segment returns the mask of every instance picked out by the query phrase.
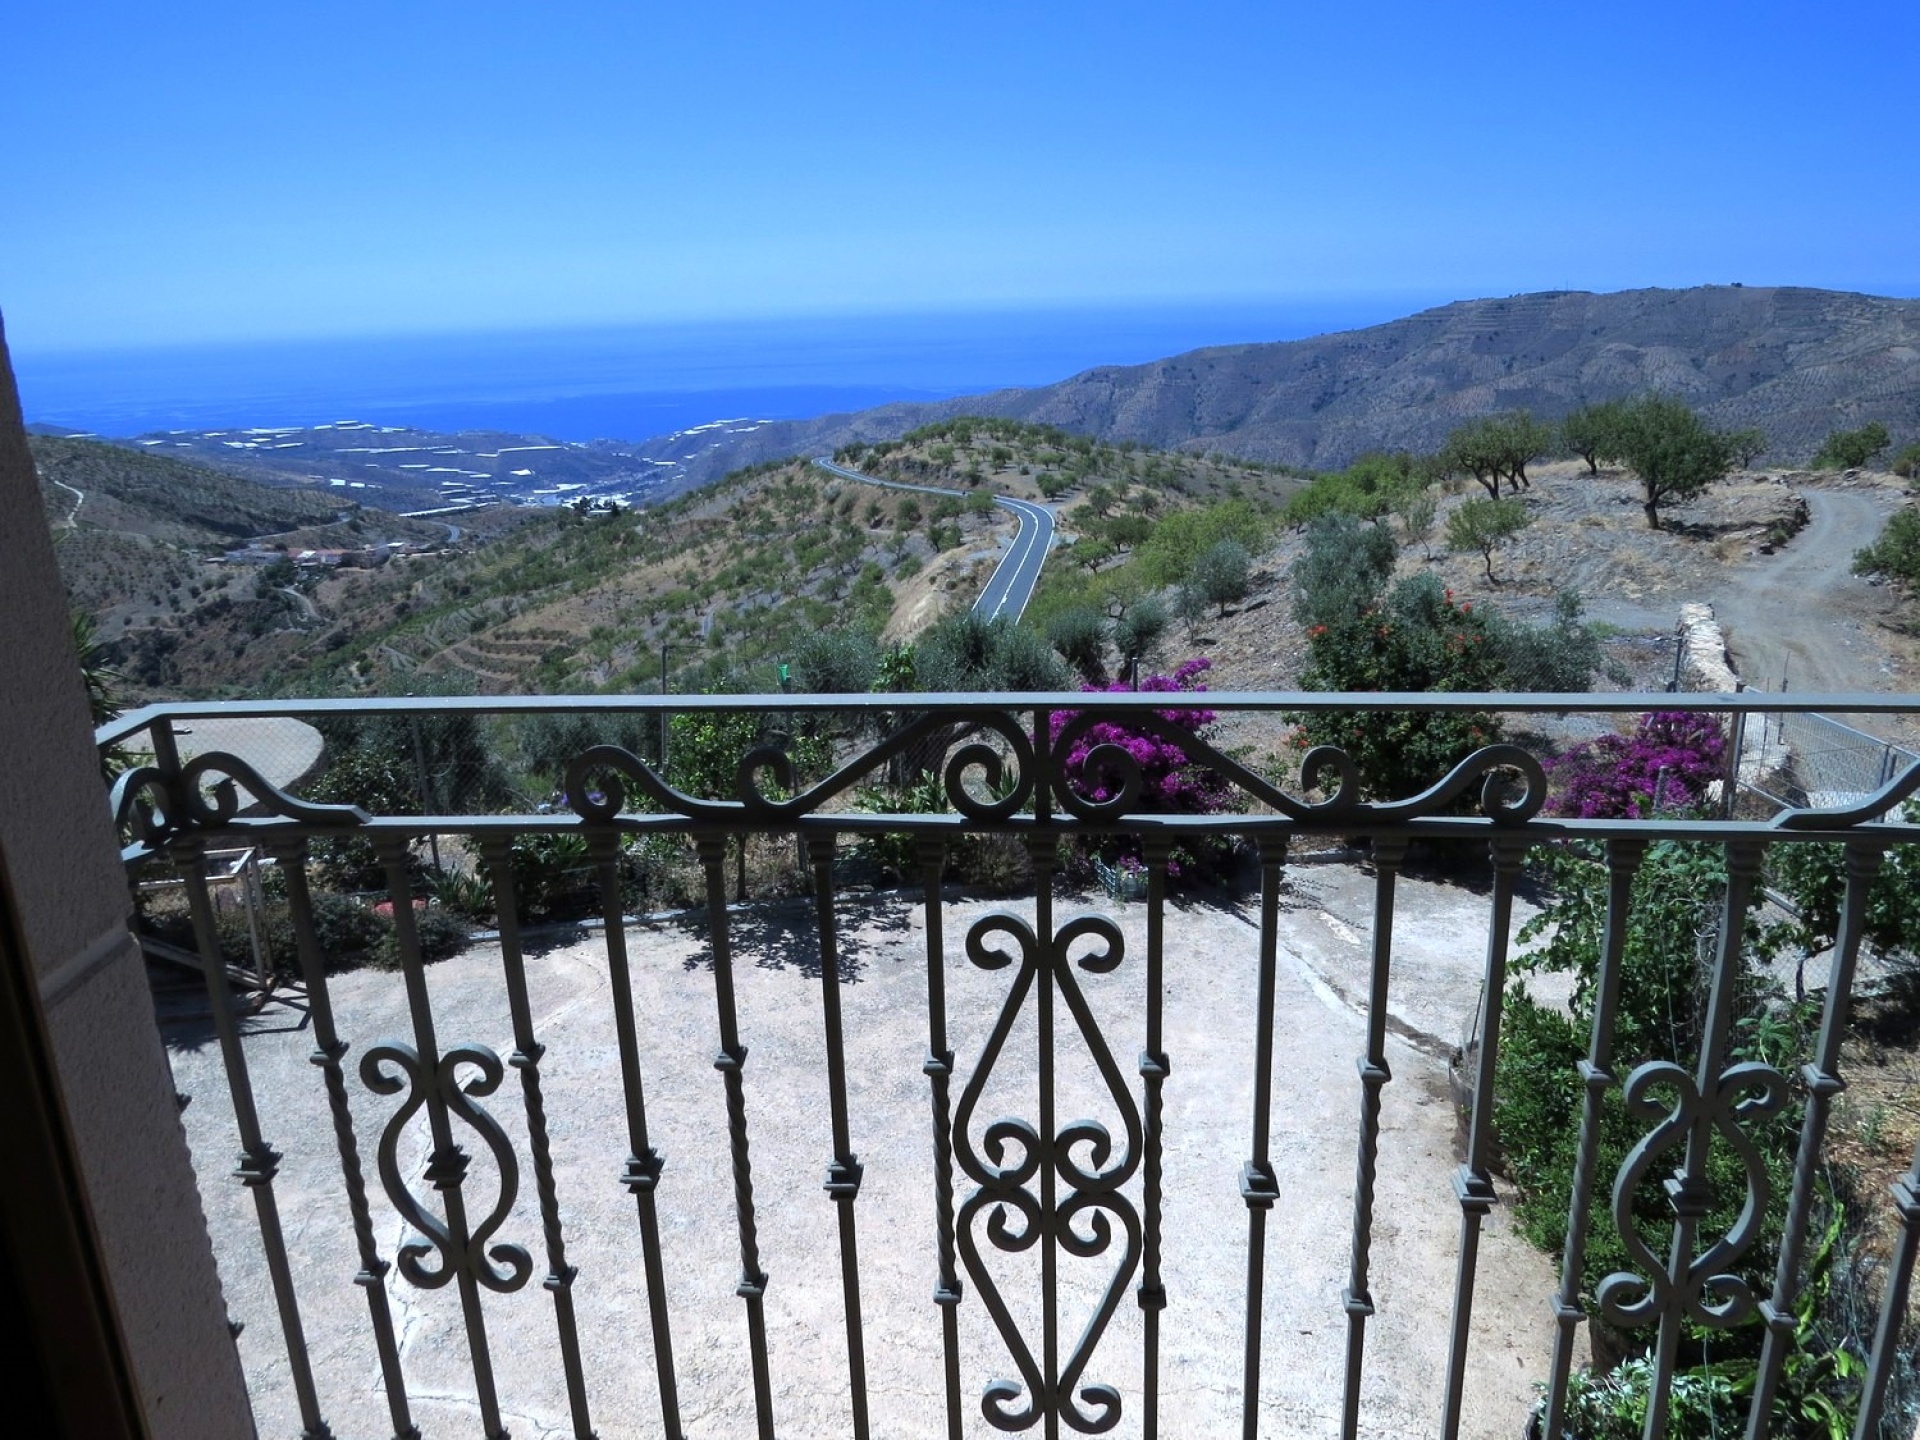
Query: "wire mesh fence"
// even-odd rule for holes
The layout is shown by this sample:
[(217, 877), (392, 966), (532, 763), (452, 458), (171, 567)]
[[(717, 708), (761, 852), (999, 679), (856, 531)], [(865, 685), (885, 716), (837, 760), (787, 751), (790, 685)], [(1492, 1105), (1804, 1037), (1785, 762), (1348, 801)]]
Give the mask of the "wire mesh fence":
[(1920, 761), (1919, 755), (1825, 715), (1807, 711), (1753, 717), (1746, 733), (1738, 771), (1743, 787), (1781, 807), (1815, 806), (1826, 807), (1846, 804), (1878, 791)]

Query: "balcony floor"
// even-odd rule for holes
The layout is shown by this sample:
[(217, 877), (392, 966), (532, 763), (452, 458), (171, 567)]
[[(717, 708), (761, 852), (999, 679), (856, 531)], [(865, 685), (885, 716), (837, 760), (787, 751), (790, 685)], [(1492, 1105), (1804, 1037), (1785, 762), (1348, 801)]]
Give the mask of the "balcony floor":
[[(1347, 1327), (1341, 1308), (1351, 1226), (1361, 1018), (1370, 882), (1349, 865), (1294, 867), (1282, 926), (1273, 1148), (1282, 1197), (1269, 1224), (1262, 1434), (1335, 1434)], [(1168, 908), (1166, 951), (1168, 1083), (1162, 1425), (1180, 1438), (1239, 1434), (1247, 1221), (1237, 1182), (1249, 1145), (1258, 905), (1233, 911), (1205, 902)], [(1455, 1120), (1438, 1042), (1458, 1038), (1477, 1002), (1486, 902), (1467, 888), (1401, 881), (1388, 1087), (1385, 1096), (1362, 1432), (1386, 1437), (1432, 1432), (1438, 1421), (1457, 1238)], [(867, 1170), (857, 1209), (874, 1434), (894, 1438), (944, 1434), (928, 1096), (923, 914), (907, 895), (839, 899), (853, 1141)], [(733, 935), (770, 1338), (776, 1420), (783, 1438), (850, 1434), (836, 1223), (820, 1184), (831, 1149), (812, 908), (789, 901), (734, 915)], [(658, 1193), (681, 1400), (689, 1437), (737, 1437), (754, 1431), (738, 1253), (710, 977), (701, 926), (664, 921), (628, 930), (652, 1141), (667, 1158)], [(618, 1175), (628, 1150), (603, 940), (598, 935), (527, 949), (555, 1162), (595, 1426), (603, 1440), (660, 1432), (638, 1225)], [(249, 1021), (248, 1053), (267, 1138), (286, 1155), (277, 1188), (325, 1413), (341, 1438), (389, 1434), (326, 1103), (302, 1011), (276, 1003)], [(235, 1146), (231, 1109), (210, 1028), (176, 1017), (165, 1028), (216, 1245), (264, 1437), (300, 1432), (248, 1192), (228, 1177)], [(1515, 1234), (1501, 1206), (1482, 1239), (1463, 1435), (1515, 1436), (1548, 1362), (1553, 1264)], [(518, 1201), (497, 1239), (528, 1246), (535, 1279), (516, 1294), (484, 1296), (506, 1421), (516, 1438), (571, 1435), (517, 1080), (513, 1071), (487, 1104), (522, 1159)], [(471, 1366), (454, 1287), (424, 1293), (389, 1273), (414, 1416), (427, 1436), (479, 1433)], [(333, 991), (383, 1258), (391, 1260), (405, 1230), (372, 1177), (375, 1143), (395, 1102), (368, 1093), (352, 1069), (374, 1039), (411, 1037), (399, 975), (365, 971), (335, 977)], [(512, 1051), (498, 947), (482, 944), (428, 970), (441, 1047), (472, 1041)], [(1113, 916), (1127, 937), (1127, 960), (1110, 975), (1078, 974), (1115, 1056), (1131, 1080), (1138, 1050), (1147, 906), (1061, 896), (1056, 919), (1093, 907)], [(960, 946), (970, 921), (993, 909), (1033, 916), (1030, 900), (948, 903), (944, 917), (952, 1040), (964, 1081), (1006, 990), (1007, 975), (969, 965)], [(972, 1285), (959, 1311), (967, 1434), (989, 1434), (977, 1403), (986, 1381), (1014, 1372)], [(1139, 1434), (1140, 1312), (1127, 1294), (1084, 1379), (1119, 1386), (1128, 1407), (1116, 1434)], [(1033, 1113), (1031, 1016), (1018, 1024), (975, 1122)], [(1084, 1048), (1069, 1038), (1060, 1047), (1061, 1118), (1106, 1115)], [(1085, 1314), (1110, 1273), (1111, 1256), (1062, 1262), (1064, 1314)], [(1037, 1261), (985, 1251), (1017, 1314), (1037, 1315)], [(469, 1209), (485, 1214), (498, 1172), (470, 1130)], [(400, 1143), (401, 1172), (417, 1182), (430, 1144), (418, 1119)]]

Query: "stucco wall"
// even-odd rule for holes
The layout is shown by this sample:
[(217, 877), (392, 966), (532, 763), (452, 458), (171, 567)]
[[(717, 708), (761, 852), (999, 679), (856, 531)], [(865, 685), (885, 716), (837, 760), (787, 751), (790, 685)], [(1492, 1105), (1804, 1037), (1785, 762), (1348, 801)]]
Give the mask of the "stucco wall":
[(0, 568), (0, 882), (14, 899), (58, 1065), (65, 1106), (88, 1184), (94, 1219), (150, 1430), (156, 1440), (241, 1440), (254, 1432), (169, 1073), (155, 1025), (141, 958), (126, 929), (127, 895), (93, 753), (88, 708), (71, 645), (70, 623), (0, 325), (0, 514), (5, 556)]

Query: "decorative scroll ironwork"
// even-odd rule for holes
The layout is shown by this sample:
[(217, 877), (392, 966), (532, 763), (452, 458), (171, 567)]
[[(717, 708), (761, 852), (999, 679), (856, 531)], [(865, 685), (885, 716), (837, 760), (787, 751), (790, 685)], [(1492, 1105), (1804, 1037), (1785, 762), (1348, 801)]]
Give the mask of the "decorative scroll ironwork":
[[(1142, 1233), (1138, 1212), (1121, 1190), (1142, 1160), (1142, 1124), (1139, 1110), (1073, 976), (1069, 953), (1083, 939), (1098, 943), (1076, 963), (1093, 974), (1111, 972), (1122, 960), (1125, 941), (1106, 917), (1090, 915), (1071, 920), (1044, 942), (1017, 916), (997, 912), (974, 923), (965, 940), (971, 963), (988, 971), (1018, 964), (1011, 988), (956, 1110), (954, 1158), (977, 1187), (960, 1206), (957, 1225), (960, 1255), (1023, 1379), (992, 1381), (982, 1395), (981, 1412), (995, 1429), (1017, 1432), (1055, 1415), (1075, 1431), (1092, 1434), (1111, 1430), (1121, 1419), (1121, 1396), (1111, 1384), (1077, 1386), (1141, 1257)], [(984, 1127), (981, 1158), (970, 1133), (973, 1113), (1030, 991), (1038, 990), (1042, 1050), (1050, 1052), (1051, 991), (1058, 988), (1122, 1118), (1125, 1145), (1117, 1156), (1108, 1127), (1090, 1118), (1070, 1121), (1050, 1135), (1024, 1119), (1002, 1118)], [(999, 1251), (1018, 1254), (1042, 1242), (1082, 1259), (1106, 1254), (1119, 1232), (1124, 1248), (1103, 1296), (1066, 1363), (1053, 1373), (1054, 1345), (1047, 1344), (1046, 1366), (1036, 1359), (982, 1258), (974, 1227), (983, 1210), (988, 1241)], [(1043, 1054), (1040, 1092), (1043, 1117), (1052, 1112), (1051, 1067)], [(996, 936), (1012, 941), (1013, 954), (988, 942)], [(1043, 1297), (1050, 1328), (1057, 1296)], [(1056, 1180), (1070, 1187), (1064, 1200), (1056, 1196)], [(1085, 1145), (1085, 1164), (1074, 1153)], [(1082, 1216), (1087, 1232), (1075, 1230)]]
[[(1631, 1072), (1622, 1091), (1629, 1114), (1659, 1121), (1631, 1150), (1616, 1177), (1611, 1210), (1624, 1247), (1641, 1272), (1619, 1271), (1603, 1279), (1595, 1292), (1600, 1311), (1613, 1324), (1630, 1327), (1675, 1315), (1718, 1329), (1738, 1324), (1752, 1313), (1756, 1301), (1746, 1280), (1726, 1271), (1752, 1246), (1764, 1220), (1772, 1193), (1763, 1159), (1739, 1122), (1778, 1111), (1788, 1099), (1788, 1079), (1776, 1069), (1756, 1061), (1737, 1064), (1724, 1071), (1710, 1092), (1703, 1094), (1689, 1071), (1668, 1061), (1651, 1061)], [(1677, 1248), (1669, 1261), (1663, 1262), (1640, 1234), (1633, 1215), (1635, 1197), (1659, 1156), (1686, 1140), (1697, 1124), (1710, 1126), (1720, 1134), (1740, 1161), (1746, 1182), (1743, 1208), (1728, 1232), (1697, 1253)], [(1712, 1201), (1705, 1178), (1682, 1167), (1665, 1183), (1677, 1223), (1703, 1220)], [(1654, 1092), (1670, 1087), (1675, 1097), (1670, 1109)]]
[[(242, 808), (238, 793), (243, 788), (253, 803), (274, 816), (326, 828), (364, 825), (372, 817), (357, 806), (318, 803), (302, 800), (275, 787), (247, 762), (226, 752), (202, 753), (172, 772), (155, 765), (139, 766), (118, 776), (109, 798), (117, 829), (131, 829), (143, 845), (157, 846), (185, 833), (223, 827), (233, 820)], [(209, 795), (206, 781), (216, 776)]]
[[(378, 1145), (378, 1171), (392, 1204), (425, 1239), (409, 1240), (397, 1249), (395, 1265), (403, 1276), (421, 1289), (438, 1289), (463, 1272), (495, 1293), (510, 1293), (523, 1287), (532, 1272), (533, 1260), (525, 1248), (516, 1244), (486, 1245), (507, 1218), (517, 1193), (518, 1169), (510, 1142), (496, 1119), (473, 1099), (493, 1094), (504, 1076), (504, 1065), (491, 1049), (474, 1043), (448, 1049), (430, 1072), (413, 1046), (386, 1040), (367, 1049), (359, 1065), (361, 1081), (377, 1094), (392, 1095), (406, 1089), (406, 1098), (388, 1122)], [(500, 1174), (499, 1194), (489, 1216), (464, 1234), (437, 1219), (418, 1201), (400, 1173), (396, 1149), (407, 1122), (434, 1097), (478, 1132), (492, 1152)], [(455, 1191), (463, 1185), (470, 1158), (457, 1145), (436, 1149), (424, 1174), (436, 1190)], [(458, 1073), (462, 1065), (475, 1066), (481, 1073), (462, 1087)], [(422, 1262), (436, 1252), (441, 1260), (436, 1269)], [(384, 1069), (389, 1062), (398, 1068), (398, 1075)]]
[[(970, 740), (948, 755), (943, 771), (948, 802), (971, 819), (1003, 819), (1021, 810), (1033, 792), (1034, 749), (1030, 738), (1005, 710), (936, 711), (914, 719), (813, 786), (782, 799), (768, 795), (760, 780), (768, 773), (782, 790), (793, 790), (795, 773), (790, 756), (776, 746), (758, 746), (745, 753), (736, 768), (734, 800), (703, 800), (679, 791), (638, 755), (614, 745), (594, 746), (568, 763), (564, 787), (570, 807), (585, 819), (607, 822), (626, 809), (628, 781), (665, 811), (717, 824), (742, 818), (789, 819), (812, 813), (927, 739), (959, 724), (997, 736), (1008, 747), (1006, 754), (980, 739)], [(975, 772), (993, 798), (984, 800), (966, 784)]]

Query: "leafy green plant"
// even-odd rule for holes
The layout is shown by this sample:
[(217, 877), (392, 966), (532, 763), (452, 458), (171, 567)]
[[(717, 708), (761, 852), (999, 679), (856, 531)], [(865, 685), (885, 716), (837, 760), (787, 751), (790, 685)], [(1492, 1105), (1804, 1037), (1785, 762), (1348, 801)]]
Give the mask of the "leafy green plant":
[(1829, 433), (1813, 460), (1816, 469), (1849, 469), (1865, 467), (1876, 456), (1888, 448), (1891, 442), (1889, 431), (1882, 422), (1873, 421), (1855, 430), (1836, 430)]

